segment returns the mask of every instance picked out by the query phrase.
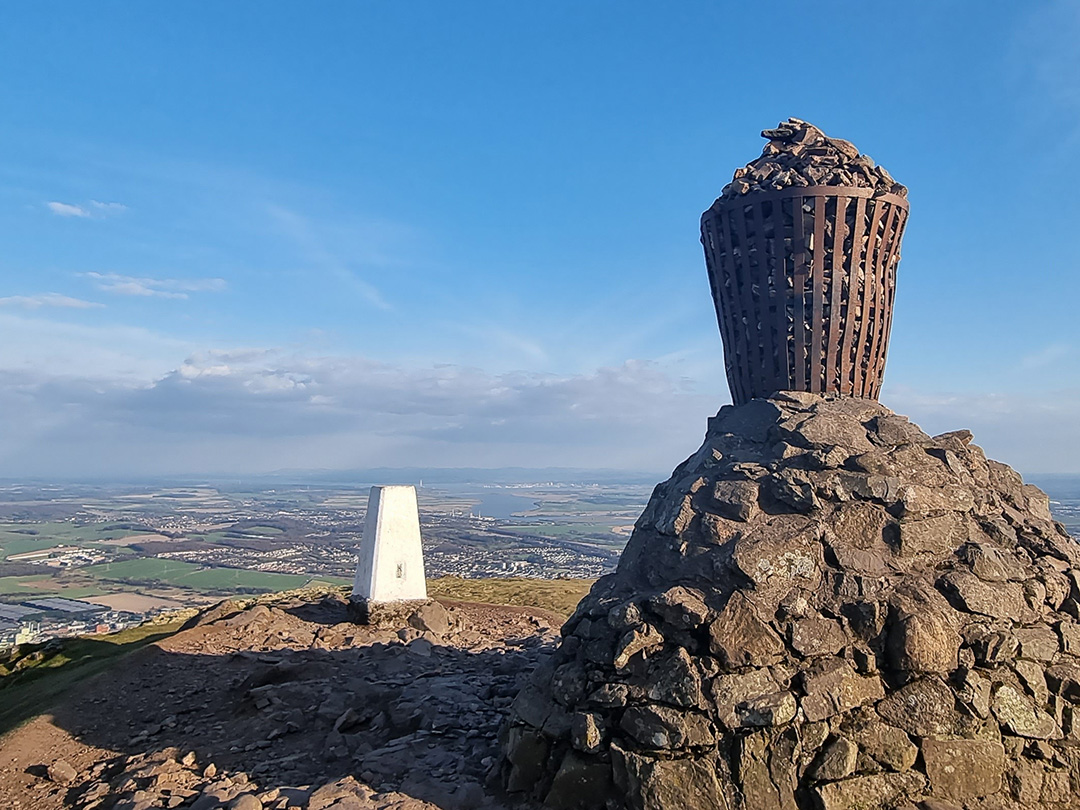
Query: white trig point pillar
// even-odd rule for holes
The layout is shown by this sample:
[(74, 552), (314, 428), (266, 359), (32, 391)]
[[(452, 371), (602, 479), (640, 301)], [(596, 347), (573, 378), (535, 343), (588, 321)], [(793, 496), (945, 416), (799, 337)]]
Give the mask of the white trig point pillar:
[(376, 620), (376, 614), (397, 614), (401, 609), (410, 610), (427, 600), (426, 582), (415, 487), (400, 486), (373, 486), (370, 491), (366, 520), (355, 577), (351, 601), (363, 621)]

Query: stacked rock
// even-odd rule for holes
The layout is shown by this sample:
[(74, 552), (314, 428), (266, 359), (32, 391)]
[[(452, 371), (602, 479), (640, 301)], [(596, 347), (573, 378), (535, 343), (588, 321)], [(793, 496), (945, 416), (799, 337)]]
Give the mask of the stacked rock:
[(760, 157), (734, 172), (734, 180), (722, 189), (721, 199), (728, 199), (751, 192), (793, 187), (832, 185), (874, 189), (881, 192), (907, 196), (906, 186), (896, 182), (884, 168), (876, 165), (869, 156), (862, 155), (850, 141), (827, 137), (818, 127), (796, 118), (790, 118), (775, 128), (762, 131), (761, 136), (769, 139)]
[(1004, 464), (988, 460), (966, 430), (932, 437), (873, 400), (786, 393), (721, 410), (710, 422), (704, 445), (655, 490), (614, 573), (599, 580), (563, 628), (561, 646), (517, 698), (503, 737), (505, 784), (558, 808), (728, 808), (732, 810), (866, 810), (920, 807), (924, 810), (1068, 807), (1080, 784), (1080, 548), (1050, 516), (1047, 497)]

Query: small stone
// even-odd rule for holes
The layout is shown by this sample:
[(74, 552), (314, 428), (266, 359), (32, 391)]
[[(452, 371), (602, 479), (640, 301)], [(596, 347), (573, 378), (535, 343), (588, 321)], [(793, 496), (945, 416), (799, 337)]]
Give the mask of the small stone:
[(711, 614), (700, 593), (681, 586), (675, 586), (649, 600), (649, 608), (662, 619), (664, 623), (678, 630), (689, 631), (695, 630), (708, 622)]
[(824, 563), (824, 554), (818, 530), (802, 515), (777, 515), (755, 524), (735, 541), (732, 557), (734, 564), (753, 582), (755, 602), (776, 606), (793, 588), (800, 587), (813, 591), (819, 584)]
[(263, 803), (254, 795), (250, 793), (245, 793), (233, 799), (228, 806), (230, 810), (263, 810)]
[(624, 712), (620, 725), (622, 729), (641, 745), (658, 750), (677, 749), (710, 745), (714, 740), (714, 735), (706, 719), (702, 716), (694, 713), (684, 712), (668, 707), (656, 705), (631, 706)]
[(1029, 699), (1007, 684), (1002, 684), (993, 694), (991, 706), (996, 719), (1014, 735), (1036, 739), (1060, 739), (1062, 735), (1053, 718), (1033, 705)]
[(590, 808), (603, 807), (609, 795), (611, 784), (611, 768), (609, 764), (585, 758), (573, 750), (566, 754), (554, 778), (543, 805), (554, 810), (586, 810)]
[[(1019, 644), (1018, 655), (1025, 659), (1041, 662), (1051, 662), (1059, 652), (1059, 639), (1057, 634), (1049, 628), (1044, 626), (1035, 626), (1037, 627), (1017, 629), (1015, 635)], [(1080, 642), (1080, 633), (1076, 641)], [(1076, 649), (1080, 651), (1080, 643)]]
[(679, 707), (690, 708), (699, 707), (703, 701), (701, 679), (690, 655), (683, 647), (677, 647), (673, 653), (650, 662), (646, 694), (651, 700)]
[(1068, 654), (1076, 656), (1080, 656), (1080, 625), (1072, 621), (1065, 620), (1058, 623), (1058, 632), (1061, 642), (1061, 649)]
[(511, 765), (506, 784), (508, 792), (518, 792), (531, 790), (542, 777), (549, 752), (549, 741), (541, 734), (527, 727), (515, 726), (509, 730), (505, 750), (507, 760)]
[(924, 789), (925, 781), (922, 776), (912, 771), (902, 773), (887, 773), (856, 777), (836, 782), (825, 783), (815, 789), (822, 810), (892, 810), (904, 797), (917, 795)]
[(796, 435), (796, 441), (808, 442), (812, 445), (828, 446), (839, 446), (856, 453), (868, 452), (874, 448), (868, 438), (866, 428), (855, 419), (836, 412), (814, 414), (800, 423)]
[(350, 707), (343, 712), (334, 722), (333, 727), (333, 732), (341, 732), (350, 728), (356, 725), (360, 722), (360, 717), (356, 711)]
[(627, 706), (629, 694), (629, 688), (624, 684), (605, 683), (600, 685), (588, 695), (587, 702), (594, 706), (604, 708), (621, 708)]
[(885, 540), (887, 532), (894, 532), (896, 522), (883, 508), (875, 504), (860, 502), (851, 502), (841, 506), (826, 527), (826, 537), (830, 549), (843, 570), (879, 576), (884, 572), (890, 559), (894, 554), (894, 550)]
[(762, 667), (778, 661), (783, 657), (785, 648), (781, 639), (767, 624), (758, 617), (751, 603), (739, 591), (731, 597), (718, 617), (709, 627), (710, 651), (719, 658), (724, 666), (731, 668), (746, 666)]
[(1021, 579), (1024, 574), (1023, 568), (1015, 558), (985, 542), (970, 542), (961, 547), (957, 553), (958, 558), (967, 564), (975, 575), (984, 582), (999, 583), (1014, 579)]
[(990, 713), (991, 684), (989, 680), (970, 668), (964, 668), (956, 672), (957, 697), (974, 711), (977, 716), (984, 719), (989, 717)]
[(906, 685), (883, 700), (876, 707), (877, 713), (889, 724), (917, 737), (945, 736), (957, 733), (961, 726), (961, 717), (955, 706), (955, 696), (951, 689), (935, 677), (923, 677)]
[(790, 631), (790, 643), (797, 653), (805, 657), (821, 655), (835, 655), (847, 644), (848, 640), (841, 627), (835, 620), (823, 618), (804, 618), (792, 623)]
[(758, 486), (755, 482), (738, 480), (720, 480), (713, 486), (711, 507), (716, 513), (731, 520), (746, 522), (753, 520), (760, 510), (758, 503)]
[(859, 751), (858, 745), (845, 737), (839, 737), (826, 747), (812, 766), (809, 774), (811, 778), (817, 781), (834, 781), (842, 779), (854, 773)]
[(806, 472), (794, 469), (785, 469), (775, 474), (771, 479), (771, 493), (774, 499), (792, 508), (797, 512), (808, 513), (821, 507), (813, 485)]
[(592, 712), (578, 712), (573, 715), (571, 722), (571, 741), (575, 748), (587, 753), (592, 753), (598, 751), (603, 740), (603, 721), (600, 715)]
[(960, 801), (989, 795), (1000, 791), (1005, 762), (1005, 751), (1000, 742), (989, 740), (946, 740), (928, 739), (923, 741), (922, 752), (930, 787), (930, 792), (933, 796)]
[(1014, 663), (1013, 668), (1019, 677), (1023, 685), (1030, 693), (1035, 702), (1035, 706), (1042, 707), (1046, 706), (1049, 700), (1049, 693), (1044, 673), (1044, 669), (1041, 665), (1031, 661), (1019, 660)]
[(712, 700), (716, 708), (717, 715), (721, 722), (730, 729), (742, 727), (742, 718), (737, 710), (738, 706), (749, 703), (759, 698), (773, 694), (779, 690), (779, 684), (767, 669), (758, 669), (743, 673), (727, 674), (717, 677), (712, 684)]
[(1045, 673), (1049, 687), (1055, 693), (1074, 703), (1080, 703), (1080, 667), (1070, 664), (1058, 664), (1048, 667)]
[(63, 785), (71, 785), (78, 779), (78, 772), (66, 760), (57, 760), (47, 767), (47, 775), (49, 780), (55, 783)]
[(898, 498), (901, 518), (919, 518), (946, 511), (969, 512), (975, 507), (974, 497), (968, 489), (961, 487), (932, 488), (924, 485), (912, 484), (902, 486)]
[(911, 443), (921, 443), (931, 440), (925, 433), (905, 417), (897, 414), (875, 416), (868, 424), (871, 433), (871, 438), (884, 445), (897, 445)]
[(649, 625), (645, 625), (641, 628), (634, 628), (623, 635), (616, 646), (613, 663), (616, 670), (624, 670), (632, 659), (637, 655), (663, 645), (663, 637), (657, 630)]
[(450, 631), (450, 619), (449, 614), (445, 607), (437, 601), (431, 600), (418, 607), (407, 619), (408, 625), (418, 630), (430, 632), (438, 636), (443, 636)]
[(763, 727), (783, 725), (794, 719), (797, 713), (798, 707), (796, 699), (790, 692), (783, 691), (773, 693), (749, 700), (737, 706), (736, 711), (741, 721), (740, 725), (744, 727)]
[(840, 660), (825, 660), (819, 665), (813, 666), (804, 673), (803, 688), (806, 694), (801, 703), (805, 718), (811, 722), (822, 720), (884, 697), (882, 682), (878, 676), (862, 676), (855, 673), (847, 662)]
[(699, 808), (703, 810), (724, 810), (730, 807), (729, 789), (721, 785), (715, 766), (708, 757), (663, 760), (634, 753), (613, 744), (611, 748), (614, 778), (623, 795), (634, 797), (634, 806), (640, 810), (674, 810), (678, 808)]
[(970, 572), (958, 570), (946, 574), (942, 579), (942, 587), (958, 601), (963, 609), (969, 612), (999, 619), (1012, 619), (1022, 616), (1027, 610), (1022, 588), (1018, 584), (1011, 582), (986, 583)]
[(918, 519), (902, 520), (899, 525), (899, 554), (905, 558), (926, 557), (933, 559), (940, 559), (953, 552), (959, 542), (965, 535), (965, 528), (960, 516), (955, 512), (950, 511), (940, 515)]
[(915, 764), (919, 749), (901, 729), (881, 723), (872, 723), (855, 733), (855, 740), (862, 752), (887, 769), (900, 772), (910, 769)]

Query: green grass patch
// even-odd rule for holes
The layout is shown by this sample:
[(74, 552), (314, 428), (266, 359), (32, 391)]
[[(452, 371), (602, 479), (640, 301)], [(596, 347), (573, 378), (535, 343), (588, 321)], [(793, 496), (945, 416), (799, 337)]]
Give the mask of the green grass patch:
[(23, 645), (11, 651), (6, 659), (0, 658), (0, 735), (47, 710), (72, 688), (81, 686), (86, 679), (107, 669), (119, 660), (140, 648), (177, 632), (183, 623), (146, 625), (105, 636), (73, 638), (44, 645)]
[(271, 591), (288, 590), (302, 587), (311, 581), (311, 577), (222, 567), (205, 567), (181, 561), (158, 558), (139, 558), (115, 563), (105, 563), (82, 569), (85, 573), (102, 580), (125, 582), (141, 582), (160, 583), (212, 593), (246, 590)]
[(517, 533), (548, 537), (561, 537), (599, 535), (608, 535), (613, 534), (612, 529), (613, 524), (607, 523), (566, 523), (568, 524), (540, 525), (512, 525), (504, 528)]
[(455, 577), (445, 577), (427, 580), (428, 595), (432, 597), (483, 603), (543, 608), (566, 618), (571, 614), (579, 601), (587, 594), (595, 580), (591, 579), (570, 579), (548, 580), (520, 578), (463, 579)]

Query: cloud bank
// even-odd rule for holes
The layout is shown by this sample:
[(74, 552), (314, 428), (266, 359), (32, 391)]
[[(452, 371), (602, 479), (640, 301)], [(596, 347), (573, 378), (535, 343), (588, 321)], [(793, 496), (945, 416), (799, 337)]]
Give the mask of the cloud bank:
[(19, 416), (0, 426), (0, 476), (63, 475), (78, 477), (119, 474), (268, 472), (281, 469), (389, 466), (571, 466), (661, 470), (674, 465), (671, 448), (683, 447), (687, 455), (699, 441), (712, 403), (651, 364), (633, 362), (583, 375), (495, 374), (458, 366), (408, 368), (355, 357), (302, 357), (261, 350), (199, 353), (152, 383), (142, 385), (36, 373), (25, 369), (0, 371), (0, 409)]

